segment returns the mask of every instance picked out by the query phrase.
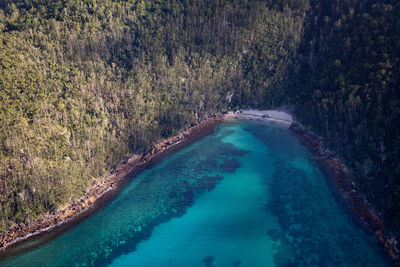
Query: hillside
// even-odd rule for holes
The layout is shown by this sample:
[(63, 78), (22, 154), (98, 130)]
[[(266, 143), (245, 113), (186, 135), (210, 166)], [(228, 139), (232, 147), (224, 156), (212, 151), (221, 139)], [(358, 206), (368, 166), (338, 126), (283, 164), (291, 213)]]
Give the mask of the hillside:
[(285, 104), (292, 108), (297, 119), (324, 139), (327, 146), (338, 154), (352, 170), (354, 181), (370, 202), (382, 213), (389, 236), (398, 234), (400, 229), (400, 94), (399, 86), (400, 4), (393, 0), (316, 1), (298, 0), (179, 1), (175, 0), (158, 1), (58, 0), (7, 0), (0, 3), (0, 230), (4, 234), (10, 226), (34, 219), (39, 214), (51, 211), (83, 195), (92, 180), (105, 175), (130, 155), (145, 152), (155, 142), (216, 113), (239, 108), (273, 108)]
[(299, 57), (299, 71), (290, 97), (299, 118), (317, 134), (323, 136), (327, 146), (338, 154), (352, 171), (353, 180), (366, 197), (381, 213), (389, 236), (389, 229), (394, 229), (399, 239), (400, 221), (400, 91), (399, 85), (400, 63), (400, 25), (397, 19), (400, 15), (400, 4), (396, 1), (352, 1), (348, 2), (338, 1), (314, 1), (305, 26), (305, 33)]

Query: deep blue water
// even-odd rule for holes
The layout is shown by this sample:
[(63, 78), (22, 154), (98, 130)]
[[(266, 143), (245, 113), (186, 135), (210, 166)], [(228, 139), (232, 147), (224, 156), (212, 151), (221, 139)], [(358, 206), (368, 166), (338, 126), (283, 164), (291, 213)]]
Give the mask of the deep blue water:
[(314, 162), (309, 160), (311, 155), (284, 126), (247, 121), (224, 122), (210, 135), (182, 149), (136, 176), (111, 203), (105, 206), (103, 210), (53, 241), (32, 251), (1, 261), (0, 266), (207, 266), (388, 266), (390, 262), (374, 236), (360, 227), (336, 200), (328, 185), (327, 180)]

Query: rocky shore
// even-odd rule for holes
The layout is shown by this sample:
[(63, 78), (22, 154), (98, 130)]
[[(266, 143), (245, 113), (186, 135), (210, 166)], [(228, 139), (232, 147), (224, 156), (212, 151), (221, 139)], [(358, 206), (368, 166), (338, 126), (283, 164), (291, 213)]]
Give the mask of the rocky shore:
[(187, 129), (182, 131), (176, 135), (161, 141), (154, 145), (150, 151), (142, 155), (135, 155), (125, 161), (116, 169), (112, 171), (105, 177), (94, 180), (83, 197), (69, 204), (65, 207), (42, 215), (30, 223), (26, 224), (20, 224), (10, 229), (7, 234), (0, 238), (0, 251), (3, 250), (29, 238), (51, 230), (64, 224), (69, 221), (74, 220), (80, 215), (86, 212), (105, 195), (111, 191), (115, 191), (123, 181), (130, 177), (134, 173), (144, 168), (154, 159), (158, 157), (161, 153), (186, 140), (197, 135), (204, 130), (214, 126), (223, 120), (223, 116), (220, 115), (208, 118), (193, 126)]
[(324, 146), (322, 139), (312, 133), (305, 130), (303, 126), (293, 121), (289, 129), (297, 136), (300, 141), (314, 153), (316, 157), (311, 159), (317, 160), (332, 176), (337, 187), (350, 206), (350, 208), (376, 235), (378, 239), (383, 245), (392, 259), (395, 261), (400, 261), (400, 252), (393, 243), (393, 239), (386, 236), (383, 222), (379, 213), (372, 207), (361, 193), (357, 189), (351, 179), (349, 171), (345, 165), (329, 151)]
[(104, 178), (94, 180), (92, 184), (88, 189), (86, 194), (80, 199), (69, 204), (65, 207), (56, 211), (39, 216), (36, 220), (28, 224), (20, 224), (11, 229), (6, 235), (0, 238), (0, 251), (17, 244), (29, 238), (54, 229), (68, 222), (77, 219), (79, 215), (84, 214), (110, 192), (112, 192), (119, 188), (123, 181), (130, 177), (136, 172), (140, 171), (165, 151), (186, 140), (197, 135), (207, 128), (210, 128), (227, 119), (247, 119), (261, 121), (267, 121), (279, 123), (288, 127), (302, 143), (312, 151), (316, 156), (312, 159), (318, 161), (331, 175), (336, 186), (346, 200), (351, 209), (376, 235), (378, 239), (383, 245), (392, 259), (396, 261), (400, 261), (400, 253), (393, 242), (393, 238), (388, 238), (385, 234), (384, 224), (379, 213), (372, 207), (361, 193), (357, 189), (351, 179), (349, 171), (345, 165), (329, 151), (325, 147), (322, 139), (310, 132), (305, 130), (303, 126), (293, 120), (292, 116), (288, 113), (274, 110), (265, 111), (255, 110), (240, 110), (235, 112), (228, 112), (227, 114), (215, 116), (207, 119), (183, 131), (172, 137), (163, 140), (154, 145), (150, 151), (142, 155), (135, 155), (128, 159)]
[(388, 253), (391, 258), (395, 261), (400, 261), (400, 252), (396, 246), (395, 238), (385, 235), (384, 224), (379, 213), (375, 210), (361, 193), (357, 189), (354, 182), (351, 180), (348, 168), (330, 151), (326, 149), (322, 139), (311, 132), (305, 130), (303, 126), (296, 122), (289, 113), (276, 110), (239, 110), (235, 112), (230, 112), (225, 115), (225, 119), (247, 119), (251, 120), (275, 122), (287, 126), (303, 144), (313, 152), (316, 156), (310, 159), (318, 161), (325, 170), (329, 172), (334, 181), (336, 187), (346, 201), (352, 211), (365, 223), (367, 227), (373, 231)]

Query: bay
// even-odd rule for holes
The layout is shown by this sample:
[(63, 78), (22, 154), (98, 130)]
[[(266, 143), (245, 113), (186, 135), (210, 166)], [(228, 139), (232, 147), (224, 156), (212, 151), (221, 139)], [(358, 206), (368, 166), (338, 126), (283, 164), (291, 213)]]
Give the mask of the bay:
[(34, 250), (0, 261), (0, 266), (352, 266), (389, 266), (390, 262), (374, 235), (357, 223), (338, 199), (318, 166), (310, 159), (311, 155), (283, 125), (248, 121), (230, 121), (219, 124), (213, 133), (178, 151), (154, 166), (135, 176), (119, 195), (98, 213), (51, 242)]

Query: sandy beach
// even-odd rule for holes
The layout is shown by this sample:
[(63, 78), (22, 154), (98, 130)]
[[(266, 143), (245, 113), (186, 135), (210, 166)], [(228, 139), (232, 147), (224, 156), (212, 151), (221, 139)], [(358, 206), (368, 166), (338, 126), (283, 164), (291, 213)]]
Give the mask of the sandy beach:
[(245, 119), (261, 121), (266, 121), (279, 123), (287, 126), (289, 128), (293, 121), (293, 117), (288, 113), (282, 111), (274, 110), (258, 110), (250, 109), (248, 110), (239, 110), (235, 112), (229, 112), (223, 117), (226, 119)]

